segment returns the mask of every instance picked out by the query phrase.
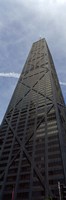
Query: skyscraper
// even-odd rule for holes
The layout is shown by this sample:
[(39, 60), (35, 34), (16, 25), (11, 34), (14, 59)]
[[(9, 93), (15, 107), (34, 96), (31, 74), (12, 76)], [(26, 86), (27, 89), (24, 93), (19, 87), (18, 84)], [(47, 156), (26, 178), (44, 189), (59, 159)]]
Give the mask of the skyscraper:
[(53, 61), (48, 47), (45, 39), (41, 39), (33, 44), (25, 64), (22, 72), (19, 79), (15, 90), (9, 105), (0, 128), (0, 142), (1, 146), (0, 155), (0, 200), (43, 200), (51, 197), (54, 199), (58, 199), (59, 196), (58, 183), (65, 185), (66, 181), (66, 123), (65, 118), (66, 116), (65, 105), (63, 97), (57, 76)]

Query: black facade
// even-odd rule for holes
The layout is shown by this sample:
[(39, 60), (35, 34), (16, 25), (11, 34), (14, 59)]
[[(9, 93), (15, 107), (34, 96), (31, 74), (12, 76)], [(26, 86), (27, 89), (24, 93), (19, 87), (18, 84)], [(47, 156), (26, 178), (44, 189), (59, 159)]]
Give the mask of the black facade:
[(66, 183), (66, 116), (65, 105), (63, 97), (57, 76), (53, 61), (45, 39), (41, 39), (33, 44), (27, 59), (15, 90), (7, 110), (0, 129), (0, 200), (11, 200), (13, 194), (14, 200), (45, 200), (50, 197), (53, 199), (59, 199), (58, 182), (64, 186)]

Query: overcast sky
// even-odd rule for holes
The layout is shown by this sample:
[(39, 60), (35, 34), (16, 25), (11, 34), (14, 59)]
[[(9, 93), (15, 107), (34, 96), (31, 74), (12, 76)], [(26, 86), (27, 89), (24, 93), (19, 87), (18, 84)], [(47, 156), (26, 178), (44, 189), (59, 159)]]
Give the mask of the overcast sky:
[(0, 122), (1, 122), (13, 92), (16, 84), (18, 80), (19, 75), (21, 72), (24, 64), (27, 57), (32, 44), (34, 41), (39, 40), (40, 37), (45, 38), (52, 54), (56, 69), (62, 89), (65, 100), (66, 102), (66, 0), (4, 0), (2, 1), (0, 0)]

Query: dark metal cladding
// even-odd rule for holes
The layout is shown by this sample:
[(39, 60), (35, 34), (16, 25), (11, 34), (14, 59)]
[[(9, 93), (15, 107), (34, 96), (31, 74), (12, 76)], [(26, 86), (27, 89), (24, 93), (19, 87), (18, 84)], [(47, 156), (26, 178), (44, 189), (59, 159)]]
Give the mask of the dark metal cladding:
[(62, 185), (66, 185), (66, 110), (64, 101), (63, 97), (57, 76), (53, 61), (45, 39), (41, 39), (33, 44), (31, 50), (27, 59), (24, 67), (13, 95), (5, 115), (0, 129), (0, 200), (12, 200), (10, 199), (19, 200), (34, 200), (59, 199), (59, 195), (58, 182)]

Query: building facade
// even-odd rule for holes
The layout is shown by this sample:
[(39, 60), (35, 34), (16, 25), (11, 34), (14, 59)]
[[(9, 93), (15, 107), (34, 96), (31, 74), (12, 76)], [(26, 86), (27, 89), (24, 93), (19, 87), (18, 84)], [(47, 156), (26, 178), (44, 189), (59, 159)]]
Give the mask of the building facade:
[(53, 61), (47, 44), (44, 38), (39, 40), (33, 44), (27, 59), (13, 95), (7, 110), (0, 128), (0, 200), (46, 200), (50, 198), (55, 199), (59, 199), (59, 195), (58, 182), (64, 186), (66, 182), (66, 116), (65, 105), (63, 97), (57, 76)]

